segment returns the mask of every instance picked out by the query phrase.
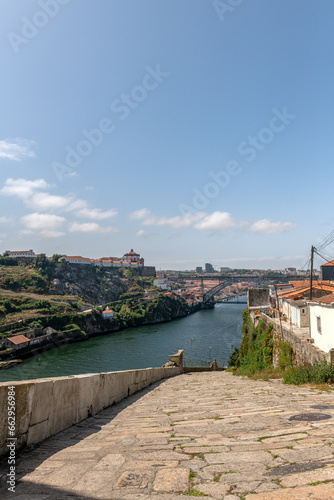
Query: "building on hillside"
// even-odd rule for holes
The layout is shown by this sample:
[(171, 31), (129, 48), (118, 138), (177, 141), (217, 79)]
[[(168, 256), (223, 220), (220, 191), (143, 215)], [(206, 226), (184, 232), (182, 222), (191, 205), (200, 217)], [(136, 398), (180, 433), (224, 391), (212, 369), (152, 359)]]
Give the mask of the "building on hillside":
[(105, 310), (102, 313), (103, 318), (106, 319), (113, 318), (114, 313), (112, 312), (114, 311), (110, 310), (108, 306), (107, 306)]
[(64, 261), (69, 263), (72, 264), (91, 265), (92, 264), (92, 260), (88, 258), (86, 258), (79, 256), (63, 256), (65, 257), (61, 257), (59, 260), (64, 262)]
[(321, 297), (308, 302), (309, 312), (310, 335), (313, 340), (314, 338), (314, 344), (320, 349), (325, 352), (329, 352), (329, 350), (334, 348), (334, 335), (333, 331), (334, 317), (334, 293)]
[(140, 258), (140, 254), (138, 254), (132, 249), (127, 253), (123, 255), (123, 261), (126, 261), (132, 263), (140, 263), (143, 267), (144, 263), (144, 259), (142, 258)]
[(203, 271), (202, 267), (196, 267), (196, 273), (197, 273), (201, 274)]
[(205, 263), (205, 273), (212, 273), (214, 272), (214, 268), (213, 268), (212, 264), (208, 263)]
[(298, 270), (294, 267), (288, 267), (284, 269), (284, 274), (295, 274), (297, 271)]
[(334, 280), (334, 260), (331, 261), (326, 263), (321, 266), (321, 280)]
[(36, 255), (32, 249), (25, 251), (10, 251), (8, 250), (4, 252), (4, 255), (6, 255), (11, 258), (35, 258), (36, 256)]
[(230, 270), (230, 268), (228, 267), (219, 267), (219, 271), (220, 273), (225, 272), (231, 271)]
[(171, 289), (169, 280), (166, 278), (162, 278), (154, 280), (153, 284), (158, 287), (159, 287), (163, 290), (169, 290)]
[(12, 348), (16, 350), (23, 348), (29, 345), (30, 341), (30, 339), (23, 335), (18, 335), (10, 337), (9, 337), (4, 341), (4, 345), (9, 348)]

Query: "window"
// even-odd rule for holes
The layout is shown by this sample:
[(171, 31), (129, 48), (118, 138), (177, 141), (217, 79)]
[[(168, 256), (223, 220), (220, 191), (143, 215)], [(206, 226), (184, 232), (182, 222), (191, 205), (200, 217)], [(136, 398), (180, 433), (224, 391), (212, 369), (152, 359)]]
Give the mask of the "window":
[(306, 313), (305, 312), (305, 309), (302, 309), (302, 314)]
[(321, 323), (321, 319), (320, 315), (318, 315), (316, 316), (317, 326), (317, 332), (320, 334), (322, 334)]

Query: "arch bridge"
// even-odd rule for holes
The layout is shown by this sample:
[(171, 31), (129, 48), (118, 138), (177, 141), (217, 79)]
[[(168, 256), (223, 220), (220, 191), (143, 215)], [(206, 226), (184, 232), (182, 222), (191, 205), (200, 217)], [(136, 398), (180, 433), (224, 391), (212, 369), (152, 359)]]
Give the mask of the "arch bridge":
[[(255, 275), (229, 276), (189, 276), (180, 275), (176, 276), (171, 276), (167, 279), (171, 281), (178, 282), (185, 285), (188, 282), (200, 281), (203, 292), (203, 303), (213, 302), (214, 296), (227, 286), (235, 285), (241, 282), (251, 282), (252, 286), (259, 287), (268, 286), (280, 282), (284, 282), (287, 277), (283, 276), (269, 277)], [(204, 281), (210, 281), (218, 281), (218, 284), (206, 292), (204, 292)], [(290, 275), (289, 279), (294, 279)]]

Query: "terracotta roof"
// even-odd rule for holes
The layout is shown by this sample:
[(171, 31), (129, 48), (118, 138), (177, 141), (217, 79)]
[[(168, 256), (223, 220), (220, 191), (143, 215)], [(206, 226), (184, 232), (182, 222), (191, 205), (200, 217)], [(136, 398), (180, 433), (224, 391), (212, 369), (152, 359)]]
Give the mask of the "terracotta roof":
[(132, 250), (124, 255), (126, 256), (138, 256), (141, 254), (138, 254), (131, 249)]
[(29, 342), (29, 339), (23, 335), (18, 335), (16, 336), (7, 338), (7, 340), (11, 341), (13, 344), (18, 345), (27, 342)]
[(321, 267), (330, 266), (334, 266), (334, 260), (333, 260), (331, 261), (330, 261), (322, 265)]
[(27, 251), (7, 251), (4, 253), (11, 254), (18, 254), (18, 253), (22, 254), (26, 254), (35, 253), (30, 250)]
[(314, 299), (308, 302), (323, 304), (333, 304), (334, 302), (334, 293), (331, 294), (327, 295), (326, 295), (322, 297), (315, 299)]

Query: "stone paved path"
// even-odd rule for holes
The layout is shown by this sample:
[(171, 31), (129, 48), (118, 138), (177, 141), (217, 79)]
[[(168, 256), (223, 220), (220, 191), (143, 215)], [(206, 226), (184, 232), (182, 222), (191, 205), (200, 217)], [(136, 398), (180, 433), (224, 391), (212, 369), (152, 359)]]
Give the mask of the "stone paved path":
[[(1, 497), (23, 500), (95, 499), (112, 500), (173, 500), (205, 495), (209, 498), (231, 500), (313, 499), (324, 500), (334, 499), (334, 391), (326, 392), (318, 390), (284, 385), (277, 381), (266, 382), (243, 379), (224, 372), (187, 374), (169, 379), (137, 394), (85, 421), (45, 441), (33, 450), (22, 453), (17, 466), (20, 481), (15, 492)], [(1, 492), (5, 491), (4, 476), (7, 471), (3, 464), (1, 469), (2, 477)]]

